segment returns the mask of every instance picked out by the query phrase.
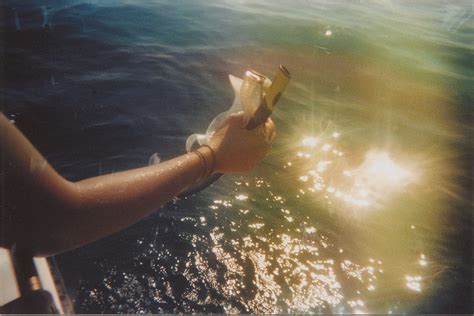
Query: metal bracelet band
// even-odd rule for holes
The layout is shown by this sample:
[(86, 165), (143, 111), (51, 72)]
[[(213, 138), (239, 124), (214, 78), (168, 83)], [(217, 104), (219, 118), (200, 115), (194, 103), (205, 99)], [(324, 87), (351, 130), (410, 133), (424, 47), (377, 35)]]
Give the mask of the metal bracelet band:
[(209, 145), (205, 144), (200, 147), (204, 147), (208, 148), (211, 154), (212, 160), (211, 164), (209, 168), (207, 168), (207, 172), (208, 170), (206, 177), (208, 177), (214, 173), (214, 171), (216, 163), (216, 156), (214, 150)]

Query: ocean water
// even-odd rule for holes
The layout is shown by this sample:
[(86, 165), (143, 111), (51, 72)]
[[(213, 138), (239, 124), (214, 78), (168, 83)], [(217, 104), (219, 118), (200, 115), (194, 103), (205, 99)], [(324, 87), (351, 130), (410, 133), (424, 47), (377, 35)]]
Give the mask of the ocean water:
[(187, 135), (204, 131), (214, 116), (228, 108), (234, 100), (227, 74), (241, 75), (249, 68), (272, 76), (279, 64), (285, 64), (293, 77), (273, 117), (279, 133), (271, 155), (249, 174), (227, 175), (206, 190), (186, 199), (173, 201), (139, 223), (117, 234), (55, 257), (77, 313), (210, 313), (472, 313), (472, 108), (474, 97), (474, 1), (301, 1), (218, 1), (3, 1), (0, 37), (2, 55), (1, 92), (3, 110), (67, 179), (75, 180), (146, 165), (151, 154), (158, 152), (164, 160), (183, 153)]

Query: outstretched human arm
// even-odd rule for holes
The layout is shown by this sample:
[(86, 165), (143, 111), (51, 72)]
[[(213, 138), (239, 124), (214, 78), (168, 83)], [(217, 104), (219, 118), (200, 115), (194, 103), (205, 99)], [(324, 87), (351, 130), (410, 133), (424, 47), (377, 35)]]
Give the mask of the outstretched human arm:
[[(0, 150), (2, 162), (3, 189), (2, 216), (2, 230), (9, 229), (8, 242), (28, 251), (35, 255), (52, 255), (98, 239), (118, 231), (140, 220), (156, 210), (198, 180), (203, 173), (202, 159), (195, 153), (189, 153), (156, 165), (131, 170), (92, 178), (73, 183), (60, 176), (25, 137), (0, 113)], [(265, 125), (265, 134), (243, 129), (243, 114), (232, 115), (223, 128), (217, 131), (210, 141), (210, 149), (204, 146), (198, 149), (207, 165), (213, 161), (212, 150), (215, 155), (215, 172), (237, 172), (249, 170), (268, 153), (270, 140), (274, 138), (273, 123), (269, 120)]]

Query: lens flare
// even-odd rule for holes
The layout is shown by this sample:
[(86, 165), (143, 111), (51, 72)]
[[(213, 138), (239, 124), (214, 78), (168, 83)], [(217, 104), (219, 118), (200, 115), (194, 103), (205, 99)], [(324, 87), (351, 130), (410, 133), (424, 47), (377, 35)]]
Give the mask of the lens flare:
[(391, 158), (387, 152), (381, 151), (370, 151), (367, 155), (365, 161), (357, 171), (357, 176), (359, 179), (361, 185), (367, 186), (373, 189), (376, 189), (381, 186), (384, 187), (391, 187), (405, 185), (413, 178), (410, 172), (398, 164)]
[(303, 174), (299, 173), (298, 180), (305, 185), (299, 190), (302, 194), (307, 190), (315, 194), (322, 193), (329, 204), (335, 202), (358, 209), (372, 207), (388, 202), (396, 193), (401, 191), (407, 185), (415, 180), (415, 175), (413, 171), (402, 163), (393, 158), (392, 153), (378, 149), (369, 150), (366, 154), (363, 162), (354, 168), (347, 168), (348, 165), (352, 165), (348, 157), (343, 156), (341, 149), (338, 143), (341, 138), (341, 132), (336, 131), (312, 136), (306, 136), (300, 141), (301, 146), (296, 153), (296, 161), (287, 162), (286, 167), (298, 165)]
[(314, 137), (304, 137), (302, 141), (303, 146), (310, 147), (314, 147), (318, 145), (320, 140)]

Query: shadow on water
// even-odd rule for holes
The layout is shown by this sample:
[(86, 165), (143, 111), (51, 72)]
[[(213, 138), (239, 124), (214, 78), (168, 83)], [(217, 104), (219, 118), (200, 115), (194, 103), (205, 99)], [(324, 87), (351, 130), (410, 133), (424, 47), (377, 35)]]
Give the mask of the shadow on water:
[(332, 313), (374, 312), (472, 313), (472, 227), (470, 206), (472, 197), (472, 109), (472, 7), (469, 2), (428, 4), (382, 1), (353, 4), (338, 2), (230, 2), (181, 4), (120, 2), (112, 5), (95, 1), (45, 2), (43, 6), (7, 1), (1, 9), (2, 109), (65, 177), (73, 180), (144, 165), (156, 150), (166, 159), (183, 152), (187, 135), (204, 129), (213, 116), (227, 108), (233, 98), (226, 74), (240, 75), (249, 67), (271, 75), (276, 65), (285, 64), (295, 76), (274, 116), (279, 135), (272, 154), (250, 175), (227, 175), (207, 190), (187, 199), (173, 201), (152, 216), (116, 235), (57, 257), (77, 312), (106, 313), (124, 312), (287, 313), (313, 312)]

